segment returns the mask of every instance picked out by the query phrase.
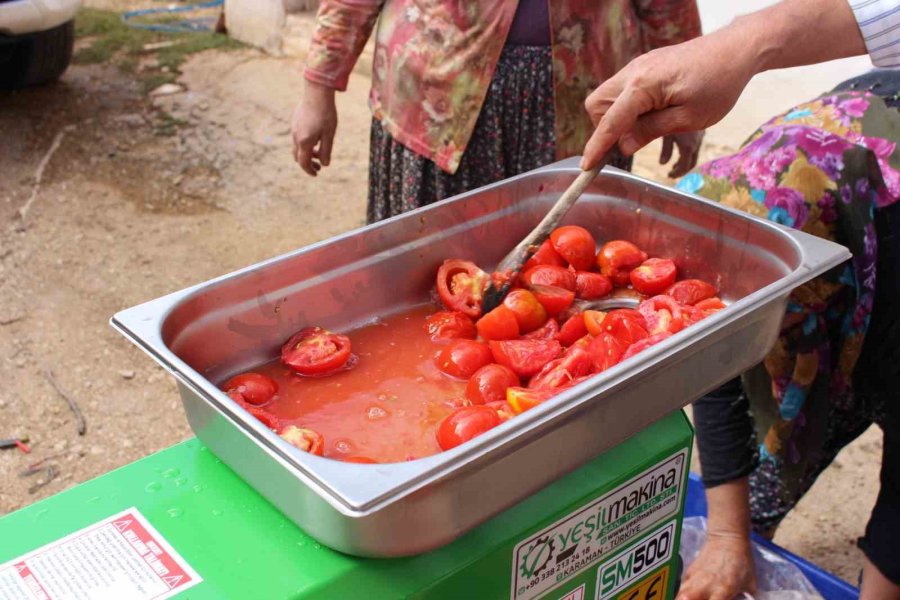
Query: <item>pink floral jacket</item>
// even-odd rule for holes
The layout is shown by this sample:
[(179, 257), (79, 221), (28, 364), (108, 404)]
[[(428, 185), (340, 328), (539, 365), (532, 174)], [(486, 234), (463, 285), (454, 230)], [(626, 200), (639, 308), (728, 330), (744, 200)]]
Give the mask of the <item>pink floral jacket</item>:
[[(518, 4), (515, 0), (322, 0), (305, 72), (306, 79), (344, 91), (350, 73), (378, 18), (370, 104), (374, 115), (396, 141), (432, 160), (446, 172), (455, 173), (472, 133)], [(644, 51), (688, 40), (701, 34), (701, 27), (695, 0), (548, 0), (550, 7), (558, 158), (580, 154), (593, 128), (582, 105), (589, 92)]]

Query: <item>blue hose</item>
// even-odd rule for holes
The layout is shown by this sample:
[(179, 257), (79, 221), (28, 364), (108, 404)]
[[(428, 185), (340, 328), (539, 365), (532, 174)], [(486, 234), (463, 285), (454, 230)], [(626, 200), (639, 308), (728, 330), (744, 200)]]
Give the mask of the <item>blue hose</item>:
[(199, 32), (212, 30), (213, 20), (207, 17), (203, 18), (187, 19), (171, 23), (159, 24), (131, 22), (133, 18), (152, 15), (182, 13), (218, 7), (224, 5), (224, 0), (209, 0), (211, 1), (184, 6), (135, 10), (123, 13), (122, 20), (126, 25), (136, 28), (159, 32), (174, 33)]

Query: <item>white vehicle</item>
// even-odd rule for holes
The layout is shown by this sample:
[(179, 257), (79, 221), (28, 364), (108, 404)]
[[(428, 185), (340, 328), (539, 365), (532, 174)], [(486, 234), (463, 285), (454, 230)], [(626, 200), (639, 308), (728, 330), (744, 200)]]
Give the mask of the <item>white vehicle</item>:
[(0, 0), (0, 88), (15, 88), (46, 83), (58, 79), (67, 68), (72, 56), (74, 41), (74, 19), (81, 0)]

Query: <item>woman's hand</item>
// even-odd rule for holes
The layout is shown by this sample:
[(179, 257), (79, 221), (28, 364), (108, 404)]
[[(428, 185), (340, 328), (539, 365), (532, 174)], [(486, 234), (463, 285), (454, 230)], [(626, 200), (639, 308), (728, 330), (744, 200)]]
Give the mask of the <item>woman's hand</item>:
[(754, 565), (749, 538), (740, 535), (719, 534), (710, 530), (706, 542), (695, 560), (684, 575), (677, 600), (731, 600), (742, 592), (754, 592), (756, 587)]
[(295, 109), (292, 119), (293, 151), (296, 162), (311, 176), (316, 176), (321, 167), (330, 165), (332, 147), (337, 125), (337, 112), (335, 102), (335, 90), (306, 80), (305, 92), (302, 99)]
[(702, 141), (705, 135), (705, 131), (691, 131), (691, 132), (672, 134), (664, 137), (662, 149), (659, 160), (660, 164), (668, 164), (673, 155), (673, 148), (677, 146), (679, 157), (668, 174), (668, 178), (680, 178), (696, 166)]

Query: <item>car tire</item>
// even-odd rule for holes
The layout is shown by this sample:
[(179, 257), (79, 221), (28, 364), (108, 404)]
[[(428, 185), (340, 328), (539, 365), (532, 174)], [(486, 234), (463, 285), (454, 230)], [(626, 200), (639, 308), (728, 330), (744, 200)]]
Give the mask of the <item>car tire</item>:
[(43, 84), (57, 80), (69, 66), (72, 57), (74, 44), (74, 19), (54, 28), (13, 39), (7, 43), (0, 38), (0, 88), (11, 89)]

